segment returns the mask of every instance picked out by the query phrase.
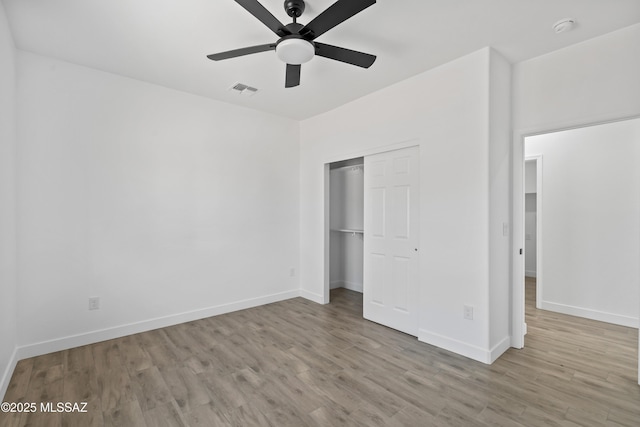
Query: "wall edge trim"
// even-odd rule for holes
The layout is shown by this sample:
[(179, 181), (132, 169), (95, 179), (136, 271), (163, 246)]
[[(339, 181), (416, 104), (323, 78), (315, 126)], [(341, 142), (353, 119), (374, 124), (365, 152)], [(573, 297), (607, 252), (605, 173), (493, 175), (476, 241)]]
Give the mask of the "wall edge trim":
[(0, 394), (1, 397), (0, 401), (4, 401), (4, 398), (8, 389), (9, 383), (11, 379), (16, 366), (19, 360), (18, 357), (18, 347), (14, 345), (14, 349), (12, 353), (8, 363), (0, 379)]
[(575, 316), (589, 319), (633, 328), (639, 328), (639, 319), (634, 317), (622, 315), (569, 305), (547, 301), (541, 301), (540, 308), (543, 309), (563, 314)]
[(492, 364), (494, 362), (504, 353), (511, 347), (511, 336), (505, 336), (502, 340), (495, 345), (490, 351), (490, 360), (489, 364)]
[(300, 292), (299, 296), (306, 299), (319, 304), (326, 304), (330, 301), (325, 301), (323, 295), (318, 294), (311, 292), (307, 290), (301, 289)]
[[(419, 329), (418, 336), (419, 341), (441, 348), (485, 364), (491, 364), (492, 350), (484, 349), (480, 347), (451, 338), (423, 329)], [(510, 344), (510, 340), (506, 342)], [(502, 341), (500, 344), (504, 344)]]

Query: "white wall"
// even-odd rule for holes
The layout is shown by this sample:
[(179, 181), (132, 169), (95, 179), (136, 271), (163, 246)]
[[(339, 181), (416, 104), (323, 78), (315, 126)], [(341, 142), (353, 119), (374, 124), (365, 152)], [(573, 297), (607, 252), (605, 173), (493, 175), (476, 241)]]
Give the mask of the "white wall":
[(514, 111), (513, 126), (515, 130), (537, 132), (587, 124), (591, 122), (640, 115), (640, 23), (632, 26), (526, 61), (514, 65), (513, 70)]
[(4, 7), (0, 2), (0, 189), (0, 400), (4, 395), (13, 371), (16, 361), (15, 353), (17, 341), (17, 319), (16, 306), (17, 302), (16, 231), (16, 200), (15, 177), (16, 169), (15, 92), (16, 79), (15, 72), (15, 47), (6, 18)]
[(331, 229), (354, 229), (363, 230), (364, 190), (364, 175), (362, 165), (360, 167), (354, 166), (343, 167), (331, 170), (331, 202), (330, 206), (331, 210)]
[(542, 183), (542, 229), (541, 244), (544, 252), (540, 308), (542, 308), (634, 327), (638, 326), (640, 299), (640, 166), (640, 119), (636, 119), (529, 137), (525, 141), (525, 155), (543, 155)]
[[(298, 268), (298, 192), (298, 122), (289, 120), (27, 53), (19, 53), (18, 115), (19, 269), (19, 342), (22, 356), (52, 350), (294, 296), (299, 294), (297, 277), (290, 277), (290, 268)], [(88, 312), (88, 297), (100, 296), (101, 310)]]
[[(489, 308), (490, 244), (489, 216), (490, 204), (501, 204), (499, 192), (505, 165), (500, 159), (504, 155), (502, 146), (492, 157), (494, 161), (490, 168), (489, 137), (500, 132), (500, 121), (490, 123), (492, 57), (497, 53), (484, 49), (379, 91), (322, 115), (303, 121), (301, 125), (301, 281), (302, 295), (317, 302), (326, 302), (324, 257), (325, 251), (324, 164), (399, 147), (420, 144), (421, 167), (420, 282), (420, 339), (485, 362), (490, 361), (493, 355)], [(463, 318), (464, 304), (475, 306), (475, 317), (472, 322)], [(508, 305), (498, 307), (506, 313), (495, 313), (496, 318), (508, 315)], [(504, 258), (500, 267), (508, 272), (508, 258)], [(495, 190), (496, 200), (490, 202), (490, 187)], [(494, 341), (508, 342), (508, 335)], [(508, 129), (502, 129), (502, 134), (508, 135)]]
[(536, 174), (537, 165), (536, 160), (525, 160), (525, 193), (537, 193), (537, 172)]

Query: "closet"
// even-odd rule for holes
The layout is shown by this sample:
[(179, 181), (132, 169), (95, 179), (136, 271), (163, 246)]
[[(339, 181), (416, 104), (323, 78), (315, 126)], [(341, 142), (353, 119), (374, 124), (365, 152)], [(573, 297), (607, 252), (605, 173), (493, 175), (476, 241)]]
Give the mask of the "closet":
[(330, 284), (332, 289), (341, 287), (363, 293), (363, 229), (364, 207), (364, 159), (360, 157), (330, 164)]
[(329, 284), (332, 289), (341, 287), (363, 293), (363, 317), (414, 336), (418, 336), (419, 246), (420, 191), (419, 172), (419, 146), (410, 147), (380, 152), (362, 157), (329, 164), (328, 222), (329, 234)]

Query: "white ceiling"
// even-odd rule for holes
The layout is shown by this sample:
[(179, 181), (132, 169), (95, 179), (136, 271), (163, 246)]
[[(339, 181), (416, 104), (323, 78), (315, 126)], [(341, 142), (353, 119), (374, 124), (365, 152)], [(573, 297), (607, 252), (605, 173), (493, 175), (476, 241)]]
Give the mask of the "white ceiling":
[[(332, 109), (357, 98), (487, 46), (492, 46), (513, 63), (530, 58), (640, 22), (640, 0), (383, 0), (319, 37), (318, 41), (374, 54), (379, 57), (369, 70), (318, 57), (302, 66), (301, 86), (284, 89), (285, 66), (272, 51), (219, 62), (208, 61), (207, 54), (277, 41), (274, 34), (233, 0), (3, 0), (17, 47), (21, 49), (191, 93), (297, 119), (304, 119)], [(335, 0), (307, 0), (307, 9), (298, 22), (306, 24)], [(283, 0), (261, 0), (262, 4), (283, 23), (291, 22), (283, 8)], [(579, 25), (571, 32), (555, 34), (551, 27), (558, 20), (567, 17), (575, 18)], [(241, 96), (227, 89), (238, 81), (258, 88), (259, 92), (251, 97)]]

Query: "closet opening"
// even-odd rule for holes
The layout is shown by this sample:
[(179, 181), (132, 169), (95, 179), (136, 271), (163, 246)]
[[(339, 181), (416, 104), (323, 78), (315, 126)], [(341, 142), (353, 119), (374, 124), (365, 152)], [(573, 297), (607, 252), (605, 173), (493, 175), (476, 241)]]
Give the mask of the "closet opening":
[(361, 293), (363, 292), (363, 258), (364, 250), (363, 246), (364, 210), (364, 157), (359, 157), (329, 164), (329, 211), (330, 222), (329, 250), (330, 290), (343, 288)]

